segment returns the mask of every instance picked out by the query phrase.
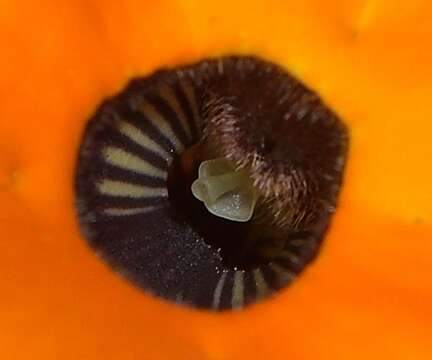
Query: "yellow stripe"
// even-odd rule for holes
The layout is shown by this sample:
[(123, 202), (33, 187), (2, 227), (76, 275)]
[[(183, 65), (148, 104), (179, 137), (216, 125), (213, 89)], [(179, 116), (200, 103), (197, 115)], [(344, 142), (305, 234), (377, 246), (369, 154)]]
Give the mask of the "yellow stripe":
[(278, 278), (278, 281), (280, 285), (284, 285), (289, 282), (294, 280), (295, 278), (295, 274), (274, 263), (270, 263), (269, 266), (274, 273), (275, 273)]
[(158, 168), (141, 158), (120, 148), (115, 147), (111, 146), (108, 146), (103, 149), (103, 154), (106, 161), (112, 165), (135, 172), (146, 175), (163, 179), (166, 179), (167, 172)]
[(201, 117), (198, 110), (198, 104), (196, 100), (195, 93), (195, 92), (192, 86), (187, 79), (182, 79), (180, 82), (181, 87), (187, 98), (193, 113), (194, 121), (197, 131), (200, 132), (201, 128)]
[(257, 269), (253, 272), (257, 291), (257, 298), (260, 299), (264, 298), (268, 293), (269, 291), (266, 281), (264, 278), (260, 269)]
[(188, 123), (187, 118), (182, 109), (178, 101), (176, 96), (170, 87), (166, 85), (162, 85), (160, 89), (160, 94), (166, 101), (174, 111), (179, 119), (183, 129), (186, 131), (187, 136), (190, 141), (192, 137), (191, 130)]
[(119, 121), (118, 126), (119, 131), (137, 144), (146, 149), (154, 152), (163, 158), (168, 159), (172, 157), (166, 150), (157, 143), (151, 139), (148, 135), (142, 132), (141, 130), (129, 123), (124, 121)]
[(129, 208), (107, 208), (102, 211), (107, 215), (112, 216), (125, 216), (141, 214), (145, 214), (154, 211), (158, 209), (158, 207), (148, 206), (149, 207)]
[(213, 309), (218, 309), (222, 292), (223, 286), (224, 285), (227, 273), (225, 272), (224, 271), (220, 278), (215, 289), (213, 299), (213, 303), (212, 305)]
[(104, 179), (96, 185), (100, 193), (107, 195), (124, 197), (141, 198), (164, 197), (168, 196), (166, 188), (153, 188), (120, 181), (116, 181)]
[(146, 101), (141, 104), (140, 109), (151, 122), (156, 127), (171, 141), (174, 146), (178, 154), (184, 149), (183, 145), (178, 138), (175, 133), (171, 126), (161, 114), (157, 111), (155, 107)]
[(234, 277), (232, 300), (231, 304), (233, 308), (237, 309), (243, 307), (244, 297), (244, 287), (243, 272), (241, 271), (236, 271)]
[(280, 257), (288, 259), (290, 261), (295, 264), (299, 264), (300, 263), (300, 259), (291, 252), (287, 251), (282, 251), (279, 255)]

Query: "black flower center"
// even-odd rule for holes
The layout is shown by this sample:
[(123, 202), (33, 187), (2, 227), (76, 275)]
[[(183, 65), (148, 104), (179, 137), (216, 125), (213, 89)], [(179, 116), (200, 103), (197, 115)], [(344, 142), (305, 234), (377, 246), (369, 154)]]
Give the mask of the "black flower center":
[[(144, 78), (135, 79), (120, 93), (104, 102), (89, 121), (80, 148), (75, 181), (78, 215), (83, 235), (94, 249), (117, 271), (146, 291), (174, 302), (202, 308), (218, 310), (243, 307), (268, 296), (290, 283), (316, 256), (335, 208), (341, 184), (347, 148), (347, 133), (344, 125), (332, 111), (325, 106), (318, 96), (276, 65), (253, 57), (224, 57), (168, 70), (162, 70)], [(215, 158), (223, 157), (235, 167), (248, 170), (258, 196), (256, 210), (251, 220), (243, 223), (230, 221), (213, 215), (192, 195), (191, 184), (198, 176), (200, 162)]]

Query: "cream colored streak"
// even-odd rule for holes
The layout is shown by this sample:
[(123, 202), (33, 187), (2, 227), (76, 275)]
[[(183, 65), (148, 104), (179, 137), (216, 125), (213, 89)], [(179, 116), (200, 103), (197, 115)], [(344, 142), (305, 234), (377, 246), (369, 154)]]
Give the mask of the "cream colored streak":
[(100, 193), (107, 195), (123, 197), (140, 198), (165, 197), (167, 197), (167, 190), (164, 188), (153, 188), (120, 181), (109, 180), (104, 178), (97, 186)]
[(264, 278), (260, 269), (257, 269), (253, 272), (257, 291), (257, 298), (261, 299), (265, 297), (269, 291), (266, 281)]
[(296, 239), (291, 241), (290, 240), (290, 245), (292, 245), (298, 247), (305, 246), (307, 244), (307, 240), (303, 239)]
[(162, 147), (157, 143), (151, 139), (148, 135), (142, 132), (141, 130), (129, 123), (124, 121), (119, 121), (118, 126), (119, 131), (133, 141), (145, 149), (153, 152), (157, 154), (163, 158), (167, 160), (172, 158), (171, 154)]
[(162, 96), (174, 111), (179, 119), (183, 128), (186, 132), (188, 139), (191, 140), (192, 136), (191, 130), (185, 114), (178, 101), (177, 97), (170, 87), (166, 85), (162, 86), (161, 85), (160, 92), (161, 96)]
[(232, 300), (231, 304), (233, 308), (241, 308), (243, 307), (244, 297), (244, 285), (243, 272), (241, 271), (236, 271), (234, 277)]
[(270, 263), (269, 266), (273, 272), (277, 275), (279, 283), (282, 285), (287, 283), (295, 279), (295, 274), (289, 271), (274, 263)]
[(147, 206), (149, 207), (129, 208), (107, 208), (102, 211), (107, 215), (112, 216), (127, 216), (141, 214), (145, 214), (156, 210), (160, 207)]
[(167, 175), (167, 172), (158, 168), (141, 158), (120, 148), (115, 147), (111, 146), (108, 146), (103, 149), (103, 154), (106, 161), (112, 165), (116, 166), (120, 168), (128, 170), (142, 174), (163, 179), (166, 179)]
[(195, 96), (194, 90), (191, 84), (186, 80), (182, 80), (181, 79), (180, 84), (188, 100), (192, 110), (195, 124), (196, 124), (196, 128), (199, 133), (201, 129), (201, 117), (198, 111), (198, 105)]
[(298, 264), (300, 262), (299, 258), (290, 252), (288, 251), (284, 251), (280, 253), (280, 256), (287, 259), (293, 263)]
[(213, 309), (217, 309), (219, 308), (220, 300), (222, 292), (223, 286), (224, 285), (227, 273), (225, 272), (223, 272), (219, 280), (215, 289), (213, 299), (213, 303), (212, 305)]
[(218, 72), (221, 76), (222, 75), (224, 71), (224, 67), (223, 60), (221, 59), (219, 59), (218, 64)]
[(144, 101), (140, 108), (140, 109), (153, 124), (172, 142), (174, 146), (177, 153), (180, 153), (184, 147), (172, 128), (171, 126), (166, 120), (155, 108), (155, 107), (146, 101)]

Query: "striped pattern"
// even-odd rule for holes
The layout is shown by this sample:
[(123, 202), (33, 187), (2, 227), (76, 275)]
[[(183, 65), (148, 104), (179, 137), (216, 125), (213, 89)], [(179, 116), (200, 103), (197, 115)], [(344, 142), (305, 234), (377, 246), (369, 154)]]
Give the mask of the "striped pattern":
[(262, 272), (260, 269), (255, 269), (253, 273), (256, 286), (256, 290), (257, 296), (258, 299), (262, 299), (267, 296), (270, 291), (269, 286), (266, 281)]
[(153, 152), (165, 159), (171, 159), (173, 155), (168, 152), (158, 143), (152, 140), (149, 135), (145, 133), (138, 128), (131, 124), (125, 121), (119, 121), (118, 125), (118, 129), (122, 134), (126, 136), (131, 140), (140, 145), (142, 148)]
[(116, 181), (105, 179), (103, 179), (97, 186), (99, 192), (103, 195), (107, 195), (117, 197), (143, 198), (156, 197), (167, 197), (168, 193), (166, 188), (155, 188), (128, 183), (120, 181)]
[(175, 148), (175, 153), (180, 154), (184, 148), (184, 146), (176, 135), (174, 130), (171, 125), (153, 105), (146, 101), (145, 100), (139, 109), (153, 125), (154, 127), (158, 128), (161, 133), (172, 142)]
[[(141, 80), (133, 81), (126, 90), (102, 106), (90, 122), (82, 145), (77, 173), (77, 206), (83, 231), (90, 244), (123, 276), (127, 277), (140, 287), (156, 295), (175, 302), (216, 311), (231, 309), (239, 310), (252, 303), (262, 300), (293, 281), (302, 266), (309, 260), (303, 254), (305, 248), (317, 245), (308, 239), (301, 237), (290, 240), (286, 247), (266, 263), (251, 269), (239, 269), (225, 264), (218, 249), (211, 248), (189, 224), (175, 216), (167, 189), (168, 170), (172, 161), (186, 149), (200, 140), (202, 126), (201, 111), (202, 80), (197, 81), (192, 70), (160, 74), (147, 82)], [(215, 73), (221, 76), (232, 70), (225, 61), (220, 59), (211, 64)]]
[(120, 148), (112, 147), (113, 146), (108, 146), (102, 150), (106, 162), (118, 167), (125, 169), (129, 171), (135, 172), (154, 177), (158, 177), (166, 180), (167, 173), (166, 171), (155, 166), (140, 157)]
[(138, 216), (145, 216), (164, 207), (169, 207), (167, 186), (166, 185), (169, 165), (175, 156), (180, 155), (183, 150), (197, 141), (201, 130), (201, 121), (195, 92), (190, 82), (182, 80), (174, 88), (162, 82), (149, 96), (135, 96), (130, 98), (128, 102), (129, 106), (126, 110), (119, 109), (113, 111), (112, 106), (108, 110), (113, 123), (105, 136), (114, 140), (107, 143), (103, 142), (92, 144), (93, 148), (88, 153), (96, 157), (87, 160), (97, 169), (97, 173), (90, 177), (94, 184), (94, 189), (100, 198), (101, 205), (97, 205), (98, 212), (92, 216), (105, 216), (111, 218)]
[(235, 309), (242, 308), (244, 304), (244, 272), (242, 271), (236, 271), (234, 275), (234, 283), (232, 291), (232, 299), (231, 304), (233, 309)]
[(219, 306), (222, 292), (227, 274), (226, 272), (223, 272), (221, 276), (216, 285), (213, 297), (212, 308), (216, 310), (219, 309)]
[(221, 273), (214, 285), (214, 289), (212, 296), (211, 308), (215, 310), (234, 309), (239, 310), (252, 303), (263, 299), (295, 280), (296, 275), (287, 266), (280, 263), (272, 262), (261, 267), (249, 270), (228, 270)]
[(126, 216), (144, 214), (157, 210), (157, 207), (149, 206), (148, 207), (134, 208), (114, 208), (116, 207), (110, 208), (106, 208), (104, 209), (104, 213), (109, 216)]

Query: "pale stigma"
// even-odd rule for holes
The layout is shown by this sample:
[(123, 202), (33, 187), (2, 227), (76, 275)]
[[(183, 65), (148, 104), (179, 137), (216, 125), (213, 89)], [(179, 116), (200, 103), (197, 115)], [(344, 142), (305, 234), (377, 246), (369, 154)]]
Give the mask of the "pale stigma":
[(191, 188), (193, 195), (199, 200), (203, 202), (209, 212), (217, 216), (230, 220), (240, 222), (246, 222), (252, 218), (257, 198), (257, 194), (247, 171), (243, 170), (236, 171), (232, 165), (225, 158), (219, 158), (202, 162), (199, 168), (198, 175), (198, 179), (194, 181)]

